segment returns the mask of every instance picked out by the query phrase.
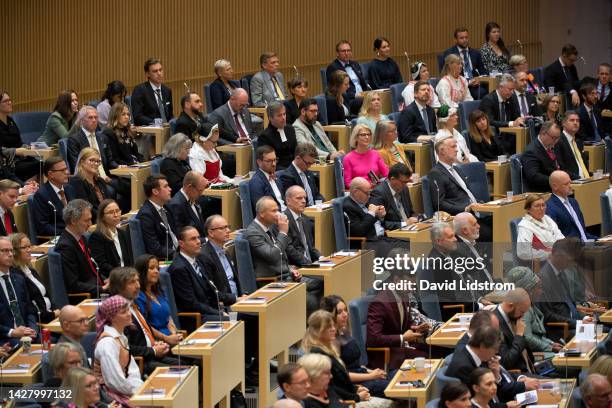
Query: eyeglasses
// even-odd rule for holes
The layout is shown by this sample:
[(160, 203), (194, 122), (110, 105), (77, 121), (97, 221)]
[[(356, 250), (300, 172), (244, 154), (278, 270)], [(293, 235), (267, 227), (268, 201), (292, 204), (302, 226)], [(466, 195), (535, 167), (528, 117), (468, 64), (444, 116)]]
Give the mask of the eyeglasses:
[(6, 255), (10, 254), (12, 255), (14, 250), (12, 249), (0, 249), (0, 254), (2, 254)]
[(315, 164), (317, 162), (314, 160), (308, 161), (306, 160), (302, 157), (299, 158), (309, 167)]
[(231, 228), (227, 225), (223, 225), (225, 226), (214, 227), (216, 228), (210, 228), (210, 230), (228, 230)]
[(119, 209), (115, 209), (117, 210), (105, 211), (104, 214), (106, 215), (115, 214), (119, 214), (119, 215), (121, 214), (121, 210)]
[(61, 172), (65, 173), (67, 171), (67, 167), (64, 167), (60, 169), (50, 169), (49, 172)]
[(340, 53), (345, 53), (352, 52), (352, 49), (348, 48), (350, 49), (341, 49), (337, 51)]
[(101, 160), (97, 159), (88, 159), (87, 161), (91, 163), (97, 164), (97, 165), (101, 164)]
[(269, 163), (270, 164), (279, 162), (278, 161), (278, 159), (268, 159), (264, 160), (261, 160), (265, 163)]
[(371, 194), (371, 191), (365, 191), (361, 189), (356, 189), (359, 191), (367, 195), (368, 196), (372, 195)]
[(68, 323), (72, 323), (83, 324), (87, 323), (89, 319), (86, 317), (76, 320), (68, 321)]
[(360, 137), (370, 137), (371, 135), (371, 133), (358, 133), (357, 136)]

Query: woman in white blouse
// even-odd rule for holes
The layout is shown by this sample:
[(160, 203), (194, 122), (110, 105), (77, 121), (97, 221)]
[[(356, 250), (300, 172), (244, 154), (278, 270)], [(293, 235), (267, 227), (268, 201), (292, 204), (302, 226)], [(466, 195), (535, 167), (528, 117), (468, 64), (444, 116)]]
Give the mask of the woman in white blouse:
[(97, 340), (94, 355), (94, 369), (96, 376), (111, 399), (115, 400), (125, 406), (130, 406), (129, 399), (133, 394), (143, 383), (139, 369), (134, 359), (130, 354), (128, 341), (123, 330), (132, 323), (132, 317), (127, 300), (123, 296), (115, 295), (105, 300), (98, 309), (96, 319)]
[(460, 102), (468, 101), (472, 101), (473, 99), (470, 93), (467, 80), (461, 75), (462, 69), (462, 58), (454, 54), (450, 54), (445, 59), (445, 63), (441, 73), (442, 78), (440, 80), (436, 88), (439, 100), (441, 104), (445, 104), (453, 108), (457, 108)]
[(192, 170), (201, 174), (212, 183), (219, 182), (231, 182), (232, 179), (224, 175), (222, 169), (222, 161), (216, 149), (217, 142), (219, 138), (219, 130), (218, 125), (213, 125), (206, 123), (202, 125), (203, 133), (208, 133), (205, 135), (197, 135), (192, 146), (188, 157), (190, 166)]
[[(405, 106), (406, 107), (414, 101), (414, 86), (419, 80), (428, 81), (431, 76), (427, 65), (424, 62), (418, 61), (411, 66), (411, 75), (412, 79), (404, 89), (401, 94), (404, 100)], [(439, 108), (441, 105), (435, 90), (433, 86), (429, 85), (430, 91), (430, 98), (428, 105), (435, 109)]]
[(40, 313), (40, 319), (43, 323), (47, 323), (59, 316), (59, 309), (53, 304), (38, 272), (33, 268), (31, 263), (32, 259), (32, 246), (30, 240), (26, 234), (22, 233), (15, 233), (9, 236), (14, 251), (13, 266), (13, 271), (20, 273), (24, 276), (27, 284), (28, 292), (30, 299)]
[(527, 196), (524, 208), (528, 211), (518, 225), (517, 250), (518, 257), (524, 260), (546, 260), (550, 254), (554, 243), (558, 240), (564, 238), (555, 221), (545, 214), (546, 204), (543, 197), (538, 194), (533, 194)]
[[(458, 123), (458, 117), (457, 110), (453, 108), (449, 108), (447, 105), (442, 105), (438, 111), (438, 131), (436, 135), (436, 139), (441, 137), (450, 135), (457, 141), (457, 156), (456, 161), (459, 163), (478, 162), (479, 160), (471, 153), (463, 136), (455, 128)], [(436, 161), (437, 159), (437, 153), (436, 155)]]

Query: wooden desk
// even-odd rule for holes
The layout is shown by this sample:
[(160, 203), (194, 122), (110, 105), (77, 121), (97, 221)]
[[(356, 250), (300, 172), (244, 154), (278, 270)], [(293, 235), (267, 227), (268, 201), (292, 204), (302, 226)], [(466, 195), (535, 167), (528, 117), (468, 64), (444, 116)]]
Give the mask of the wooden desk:
[(240, 229), (242, 228), (241, 206), (238, 187), (234, 187), (229, 189), (214, 189), (208, 188), (204, 190), (203, 195), (213, 197), (217, 197), (221, 199), (222, 205), (221, 215), (227, 220), (231, 230)]
[(364, 95), (373, 92), (379, 93), (381, 101), (382, 108), (381, 113), (387, 115), (393, 112), (391, 100), (391, 92), (389, 88), (383, 88), (385, 89), (380, 89), (369, 91), (364, 91), (363, 93)]
[(495, 77), (487, 76), (480, 76), (476, 78), (479, 79), (481, 84), (486, 84), (488, 88), (488, 93), (490, 93), (497, 89), (498, 84), (500, 79), (500, 76)]
[[(88, 324), (90, 328), (90, 331), (95, 330), (95, 325), (94, 323), (95, 317), (100, 301), (93, 299), (86, 299), (77, 305), (85, 314), (89, 320)], [(57, 318), (52, 321), (43, 325), (43, 327), (48, 329), (54, 333), (62, 333), (62, 329), (60, 325), (59, 318)]]
[(333, 210), (331, 206), (318, 211), (315, 207), (309, 207), (305, 209), (304, 214), (314, 220), (315, 246), (324, 257), (330, 255), (337, 250), (336, 249), (335, 235), (333, 225)]
[(29, 148), (27, 149), (23, 149), (23, 155), (33, 157), (39, 157), (43, 159), (41, 160), (46, 160), (51, 157), (60, 156), (59, 149), (56, 147), (50, 147), (45, 149), (33, 149)]
[(145, 197), (143, 184), (147, 177), (151, 175), (151, 170), (150, 161), (133, 166), (121, 167), (110, 170), (110, 173), (113, 175), (130, 179), (131, 201), (131, 211), (138, 211), (144, 202), (145, 201)]
[[(426, 368), (421, 372), (417, 372), (415, 368), (403, 371), (399, 369), (385, 390), (385, 396), (397, 399), (417, 399), (417, 408), (424, 408), (427, 402), (431, 400), (431, 392), (435, 377), (436, 372), (442, 367), (443, 360), (439, 359), (425, 360)], [(416, 388), (408, 386), (400, 385), (400, 381), (415, 381), (420, 380), (424, 383), (424, 387)], [(403, 365), (413, 364), (415, 360), (409, 359), (404, 361)]]
[(423, 201), (422, 196), (422, 184), (420, 181), (415, 183), (409, 183), (408, 186), (409, 194), (412, 206), (415, 213), (420, 214), (424, 213)]
[(350, 126), (340, 125), (327, 125), (323, 127), (324, 131), (331, 134), (330, 140), (335, 141), (335, 145), (337, 150), (341, 150), (348, 154), (351, 150), (349, 143), (351, 128)]
[[(553, 357), (552, 362), (556, 367), (571, 367), (586, 368), (590, 367), (591, 363), (597, 356), (597, 351), (596, 346), (598, 342), (603, 341), (607, 337), (607, 333), (603, 333), (601, 336), (597, 337), (597, 342), (594, 340), (589, 343), (588, 349), (586, 352), (582, 352), (580, 357), (561, 357), (557, 356)], [(575, 337), (564, 347), (567, 349), (576, 349), (578, 344)]]
[(572, 182), (571, 186), (574, 193), (574, 197), (580, 205), (581, 210), (584, 216), (584, 220), (587, 227), (593, 225), (601, 224), (601, 210), (599, 197), (601, 193), (606, 191), (609, 187), (610, 183), (607, 176), (605, 176), (600, 179), (589, 178), (585, 183), (578, 183)]
[(493, 175), (493, 194), (494, 198), (505, 198), (508, 191), (512, 191), (511, 183), (510, 166), (510, 162), (505, 162), (501, 163), (496, 161), (486, 162), (485, 167), (487, 172), (491, 172)]
[[(572, 406), (572, 396), (576, 383), (576, 379), (547, 380), (547, 379), (543, 381), (559, 383), (559, 388), (555, 390), (549, 389), (545, 389), (537, 390), (538, 398), (537, 405), (555, 405), (559, 408), (567, 408)], [(560, 388), (563, 386), (564, 390)]]
[[(4, 363), (0, 365), (0, 371), (2, 375), (2, 378), (0, 382), (4, 383), (31, 384), (38, 382), (41, 365), (40, 361), (42, 357), (41, 353), (46, 353), (40, 344), (32, 344), (30, 353), (27, 355), (23, 353), (23, 349), (19, 348), (16, 352), (6, 359)], [(27, 363), (30, 366), (21, 368), (16, 366)]]
[[(129, 401), (133, 406), (189, 408), (198, 408), (198, 398), (193, 398), (198, 392), (198, 366), (184, 367), (188, 371), (184, 374), (169, 372), (171, 367), (160, 367), (156, 368), (143, 384), (133, 395)], [(164, 389), (166, 394), (152, 396), (145, 393), (153, 389)]]
[(403, 151), (410, 151), (414, 153), (415, 159), (415, 165), (414, 172), (417, 173), (421, 177), (427, 174), (432, 167), (431, 156), (431, 143), (417, 143), (412, 143), (400, 144), (399, 146), (405, 150)]
[(605, 109), (604, 111), (603, 109), (601, 113), (602, 117), (611, 118), (612, 118), (612, 110)]
[[(212, 408), (219, 403), (221, 407), (230, 408), (230, 392), (238, 386), (244, 391), (244, 324), (241, 320), (236, 322), (223, 322), (223, 332), (218, 329), (206, 329), (206, 324), (201, 326), (187, 337), (183, 343), (172, 348), (172, 352), (177, 355), (197, 357), (202, 359), (203, 381), (203, 400), (205, 408)], [(193, 345), (183, 345), (191, 341), (195, 341)]]
[(262, 118), (263, 120), (263, 129), (267, 128), (269, 123), (269, 120), (267, 112), (265, 107), (249, 107), (248, 109), (250, 113), (258, 116)]
[(254, 164), (252, 163), (253, 151), (253, 146), (250, 144), (229, 144), (227, 145), (217, 146), (216, 150), (220, 152), (230, 153), (235, 155), (236, 165), (236, 174), (244, 176), (254, 169)]
[[(15, 220), (15, 224), (20, 232), (22, 232), (29, 236), (28, 233), (29, 229), (29, 225), (28, 208), (27, 196), (23, 195), (18, 198), (17, 202), (12, 210)], [(58, 217), (61, 217), (61, 214), (58, 214)]]
[(319, 189), (320, 193), (324, 198), (324, 200), (331, 200), (336, 197), (336, 190), (334, 168), (334, 163), (313, 164), (310, 168), (311, 171), (319, 173)]
[(153, 154), (161, 154), (164, 146), (167, 141), (170, 137), (170, 130), (169, 125), (165, 125), (161, 126), (140, 126), (136, 127), (136, 132), (143, 134), (153, 135), (155, 139), (154, 150)]
[(258, 290), (247, 298), (262, 297), (267, 300), (262, 303), (252, 303), (248, 300), (242, 300), (231, 306), (233, 311), (256, 314), (258, 319), (259, 353), (259, 385), (258, 408), (268, 408), (277, 398), (277, 388), (276, 383), (271, 389), (270, 376), (270, 360), (278, 355), (278, 366), (281, 367), (288, 362), (288, 348), (302, 339), (306, 324), (306, 285), (302, 283), (286, 283), (286, 287), (282, 289), (272, 289), (270, 284)]
[(584, 146), (584, 151), (586, 151), (588, 155), (589, 159), (589, 163), (588, 170), (592, 173), (598, 170), (605, 170), (605, 145), (604, 143), (596, 145)]
[(602, 322), (607, 323), (612, 323), (612, 308), (601, 315), (600, 316), (599, 320)]
[(516, 149), (516, 153), (522, 153), (529, 142), (529, 129), (526, 127), (500, 127), (499, 130), (500, 133), (510, 133), (514, 134), (516, 139), (515, 143)]
[(334, 262), (334, 266), (321, 265), (319, 268), (299, 268), (302, 275), (323, 277), (324, 286), (324, 296), (328, 296), (333, 294), (340, 295), (347, 302), (360, 297), (363, 291), (368, 289), (361, 286), (362, 279), (361, 278), (362, 273), (370, 273), (370, 271), (362, 271), (361, 262), (361, 254), (353, 256), (347, 256), (343, 257), (339, 256), (329, 257), (325, 259)]
[(469, 322), (463, 324), (460, 320), (460, 316), (472, 316), (474, 313), (457, 313), (440, 327), (426, 339), (427, 344), (446, 347), (454, 348), (468, 330)]
[(432, 224), (428, 223), (418, 223), (416, 229), (408, 230), (407, 228), (395, 230), (389, 230), (385, 232), (388, 237), (410, 241), (410, 253), (412, 257), (426, 256), (429, 252), (431, 248), (431, 244), (430, 231)]

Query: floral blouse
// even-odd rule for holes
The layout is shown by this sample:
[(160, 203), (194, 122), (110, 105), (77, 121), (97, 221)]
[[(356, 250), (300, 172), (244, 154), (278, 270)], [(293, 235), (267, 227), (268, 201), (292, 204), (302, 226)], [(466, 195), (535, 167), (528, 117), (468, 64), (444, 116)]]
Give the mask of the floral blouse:
[(482, 60), (484, 65), (486, 69), (489, 73), (496, 71), (502, 73), (511, 73), (511, 68), (508, 60), (508, 56), (504, 54), (498, 55), (488, 43), (484, 43), (480, 51), (482, 56)]

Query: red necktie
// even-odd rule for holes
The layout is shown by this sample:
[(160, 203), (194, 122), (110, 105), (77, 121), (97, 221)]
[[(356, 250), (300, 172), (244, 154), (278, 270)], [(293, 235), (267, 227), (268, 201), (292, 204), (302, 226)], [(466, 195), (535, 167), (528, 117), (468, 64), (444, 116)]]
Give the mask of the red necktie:
[(81, 249), (85, 255), (86, 258), (92, 270), (92, 271), (96, 277), (99, 285), (103, 285), (103, 282), (101, 281), (96, 268), (95, 267), (91, 259), (89, 252), (85, 246), (84, 238), (82, 236), (79, 241), (79, 244)]
[(243, 127), (242, 127), (238, 118), (239, 113), (235, 113), (234, 116), (235, 124), (239, 133), (240, 138), (246, 139), (247, 137), (246, 133), (244, 131)]
[(5, 228), (7, 235), (9, 235), (13, 233), (12, 224), (10, 216), (8, 210), (4, 212), (4, 222)]
[(556, 168), (559, 169), (559, 166), (556, 160), (556, 156), (552, 149), (546, 149), (546, 152), (548, 156), (554, 163)]

